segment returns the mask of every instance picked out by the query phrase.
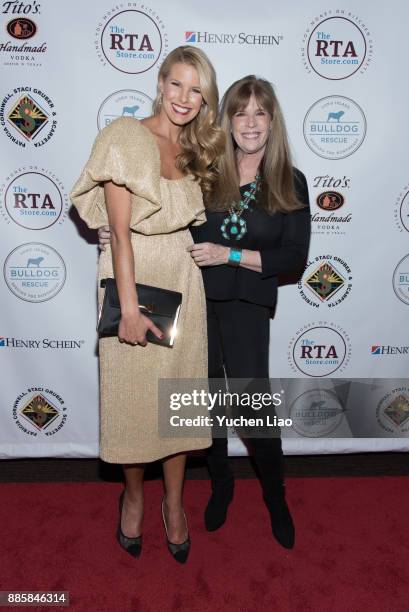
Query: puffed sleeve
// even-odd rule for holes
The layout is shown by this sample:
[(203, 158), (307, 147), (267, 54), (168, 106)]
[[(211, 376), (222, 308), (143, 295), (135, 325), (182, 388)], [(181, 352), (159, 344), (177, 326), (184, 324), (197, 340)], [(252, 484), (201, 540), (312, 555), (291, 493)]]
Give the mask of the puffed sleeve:
[(70, 195), (71, 199), (79, 214), (89, 227), (95, 229), (109, 223), (105, 203), (103, 183), (112, 180), (116, 185), (124, 186), (131, 192), (132, 200), (131, 227), (135, 227), (139, 223), (156, 212), (161, 208), (160, 187), (159, 183), (160, 171), (160, 159), (154, 140), (146, 128), (137, 120), (130, 117), (116, 119), (99, 133), (95, 141), (89, 158)]
[(294, 184), (298, 200), (306, 206), (295, 211), (283, 215), (283, 230), (281, 244), (279, 247), (271, 249), (264, 249), (260, 251), (262, 270), (261, 274), (262, 278), (279, 275), (288, 275), (301, 271), (307, 258), (310, 238), (311, 226), (308, 187), (306, 179), (302, 172), (294, 167)]

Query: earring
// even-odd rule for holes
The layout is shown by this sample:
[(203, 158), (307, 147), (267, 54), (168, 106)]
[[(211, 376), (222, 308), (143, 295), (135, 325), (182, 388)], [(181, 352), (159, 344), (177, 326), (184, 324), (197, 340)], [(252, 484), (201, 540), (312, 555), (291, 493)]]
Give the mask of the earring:
[(163, 102), (163, 93), (161, 90), (158, 101), (158, 105), (161, 106)]

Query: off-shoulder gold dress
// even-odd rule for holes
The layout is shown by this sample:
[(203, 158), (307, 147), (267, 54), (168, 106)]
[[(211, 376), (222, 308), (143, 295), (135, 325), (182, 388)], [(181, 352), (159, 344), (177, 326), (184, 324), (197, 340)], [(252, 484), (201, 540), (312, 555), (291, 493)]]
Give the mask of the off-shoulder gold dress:
[[(135, 118), (119, 118), (101, 131), (95, 142), (89, 159), (71, 194), (72, 201), (82, 218), (90, 228), (98, 228), (108, 223), (104, 197), (103, 182), (110, 180), (119, 185), (125, 185), (131, 193), (132, 207), (130, 228), (135, 261), (135, 281), (181, 292), (183, 296), (175, 345), (171, 349), (153, 344), (135, 347), (119, 342), (117, 337), (99, 339), (100, 368), (100, 455), (103, 460), (113, 463), (149, 462), (175, 453), (208, 447), (211, 443), (211, 429), (201, 429), (200, 438), (160, 437), (158, 430), (158, 379), (207, 378), (207, 344), (205, 299), (201, 273), (186, 250), (193, 242), (188, 228), (189, 224), (200, 224), (206, 221), (200, 187), (191, 176), (175, 180), (167, 180), (160, 176), (160, 157), (155, 138), (149, 130)], [(110, 247), (100, 255), (98, 279), (114, 276)], [(99, 289), (99, 304), (103, 296), (103, 290)]]

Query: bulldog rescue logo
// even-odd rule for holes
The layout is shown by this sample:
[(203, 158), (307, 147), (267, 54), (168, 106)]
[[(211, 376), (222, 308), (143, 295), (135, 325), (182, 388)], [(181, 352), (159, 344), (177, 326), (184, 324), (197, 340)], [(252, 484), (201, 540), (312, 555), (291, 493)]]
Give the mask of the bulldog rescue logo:
[(316, 155), (326, 159), (343, 159), (353, 154), (363, 143), (366, 133), (366, 119), (363, 111), (357, 103), (350, 99), (343, 96), (333, 95), (318, 100), (310, 107), (305, 116), (303, 124), (304, 137), (307, 145)]
[(287, 356), (291, 369), (297, 374), (301, 373), (311, 377), (323, 377), (342, 372), (349, 363), (351, 355), (351, 346), (349, 337), (340, 326), (323, 321), (306, 325), (299, 329), (289, 343)]
[(345, 414), (345, 410), (335, 392), (330, 390), (317, 388), (305, 391), (298, 396), (291, 404), (289, 413), (292, 420), (292, 427), (300, 436), (313, 438), (324, 437), (332, 437), (342, 422)]
[(409, 305), (409, 254), (400, 260), (395, 269), (393, 275), (393, 287), (395, 294), (399, 299), (402, 302), (407, 305)]
[(12, 417), (16, 425), (21, 432), (27, 435), (34, 437), (40, 436), (49, 437), (58, 433), (65, 426), (67, 419), (67, 407), (62, 397), (57, 393), (51, 389), (40, 387), (29, 388), (18, 395), (13, 405), (12, 412)]
[(0, 212), (4, 220), (8, 223), (12, 221), (21, 227), (31, 230), (42, 230), (47, 229), (57, 224), (61, 225), (66, 220), (69, 203), (67, 195), (60, 180), (52, 173), (42, 168), (35, 171), (24, 171), (27, 169), (21, 168), (9, 176), (0, 188)]
[(320, 255), (308, 262), (302, 278), (298, 283), (299, 294), (307, 304), (318, 309), (323, 306), (330, 308), (334, 307), (342, 303), (348, 296), (352, 288), (352, 274), (349, 265), (341, 257), (330, 255)]
[(340, 80), (348, 78), (357, 73), (365, 73), (371, 61), (373, 53), (373, 42), (370, 31), (366, 24), (357, 14), (344, 10), (329, 10), (317, 17), (313, 18), (303, 36), (302, 51), (302, 61), (307, 72), (314, 73), (323, 78), (330, 80)]
[(102, 103), (99, 109), (97, 117), (97, 122), (98, 130), (102, 129), (108, 125), (117, 118), (126, 116), (140, 120), (151, 115), (153, 100), (145, 94), (136, 90), (120, 90), (109, 95)]
[[(95, 45), (99, 59), (105, 65), (109, 64), (118, 71), (130, 74), (138, 74), (143, 73), (160, 64), (166, 55), (168, 48), (168, 42), (163, 22), (155, 11), (142, 4), (138, 9), (125, 8), (125, 4), (120, 4), (105, 14), (97, 27), (95, 35)], [(131, 6), (138, 6), (134, 2)]]
[(38, 148), (48, 143), (55, 133), (57, 125), (55, 106), (48, 94), (36, 88), (27, 87), (17, 87), (3, 98), (0, 107), (0, 124), (4, 132), (9, 139), (18, 146), (25, 148), (28, 144)]
[(6, 284), (10, 291), (17, 297), (28, 302), (43, 302), (54, 298), (64, 286), (66, 278), (66, 267), (64, 261), (59, 253), (48, 245), (40, 243), (28, 243), (19, 246), (10, 252), (5, 261), (3, 271)]

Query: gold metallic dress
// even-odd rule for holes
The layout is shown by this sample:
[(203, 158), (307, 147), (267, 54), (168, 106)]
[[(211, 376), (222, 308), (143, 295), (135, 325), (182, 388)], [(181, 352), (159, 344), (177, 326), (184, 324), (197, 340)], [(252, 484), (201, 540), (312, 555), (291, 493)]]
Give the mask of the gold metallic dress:
[[(211, 443), (211, 429), (201, 429), (200, 437), (161, 437), (158, 431), (158, 379), (196, 378), (207, 379), (206, 307), (201, 272), (185, 248), (193, 243), (188, 226), (205, 222), (204, 209), (200, 187), (191, 176), (175, 180), (167, 180), (160, 176), (160, 157), (155, 138), (149, 130), (136, 119), (120, 118), (101, 131), (95, 142), (89, 159), (71, 194), (72, 200), (80, 215), (90, 228), (98, 228), (108, 223), (102, 182), (111, 180), (118, 185), (125, 185), (131, 193), (132, 211), (130, 224), (135, 262), (135, 281), (181, 292), (183, 296), (177, 334), (173, 349), (152, 344), (142, 347), (119, 342), (117, 337), (99, 339), (100, 372), (100, 455), (103, 460), (113, 463), (149, 462), (180, 452), (208, 447)], [(98, 280), (114, 276), (111, 251), (110, 246), (100, 256)], [(99, 289), (99, 304), (103, 296), (103, 290)]]

